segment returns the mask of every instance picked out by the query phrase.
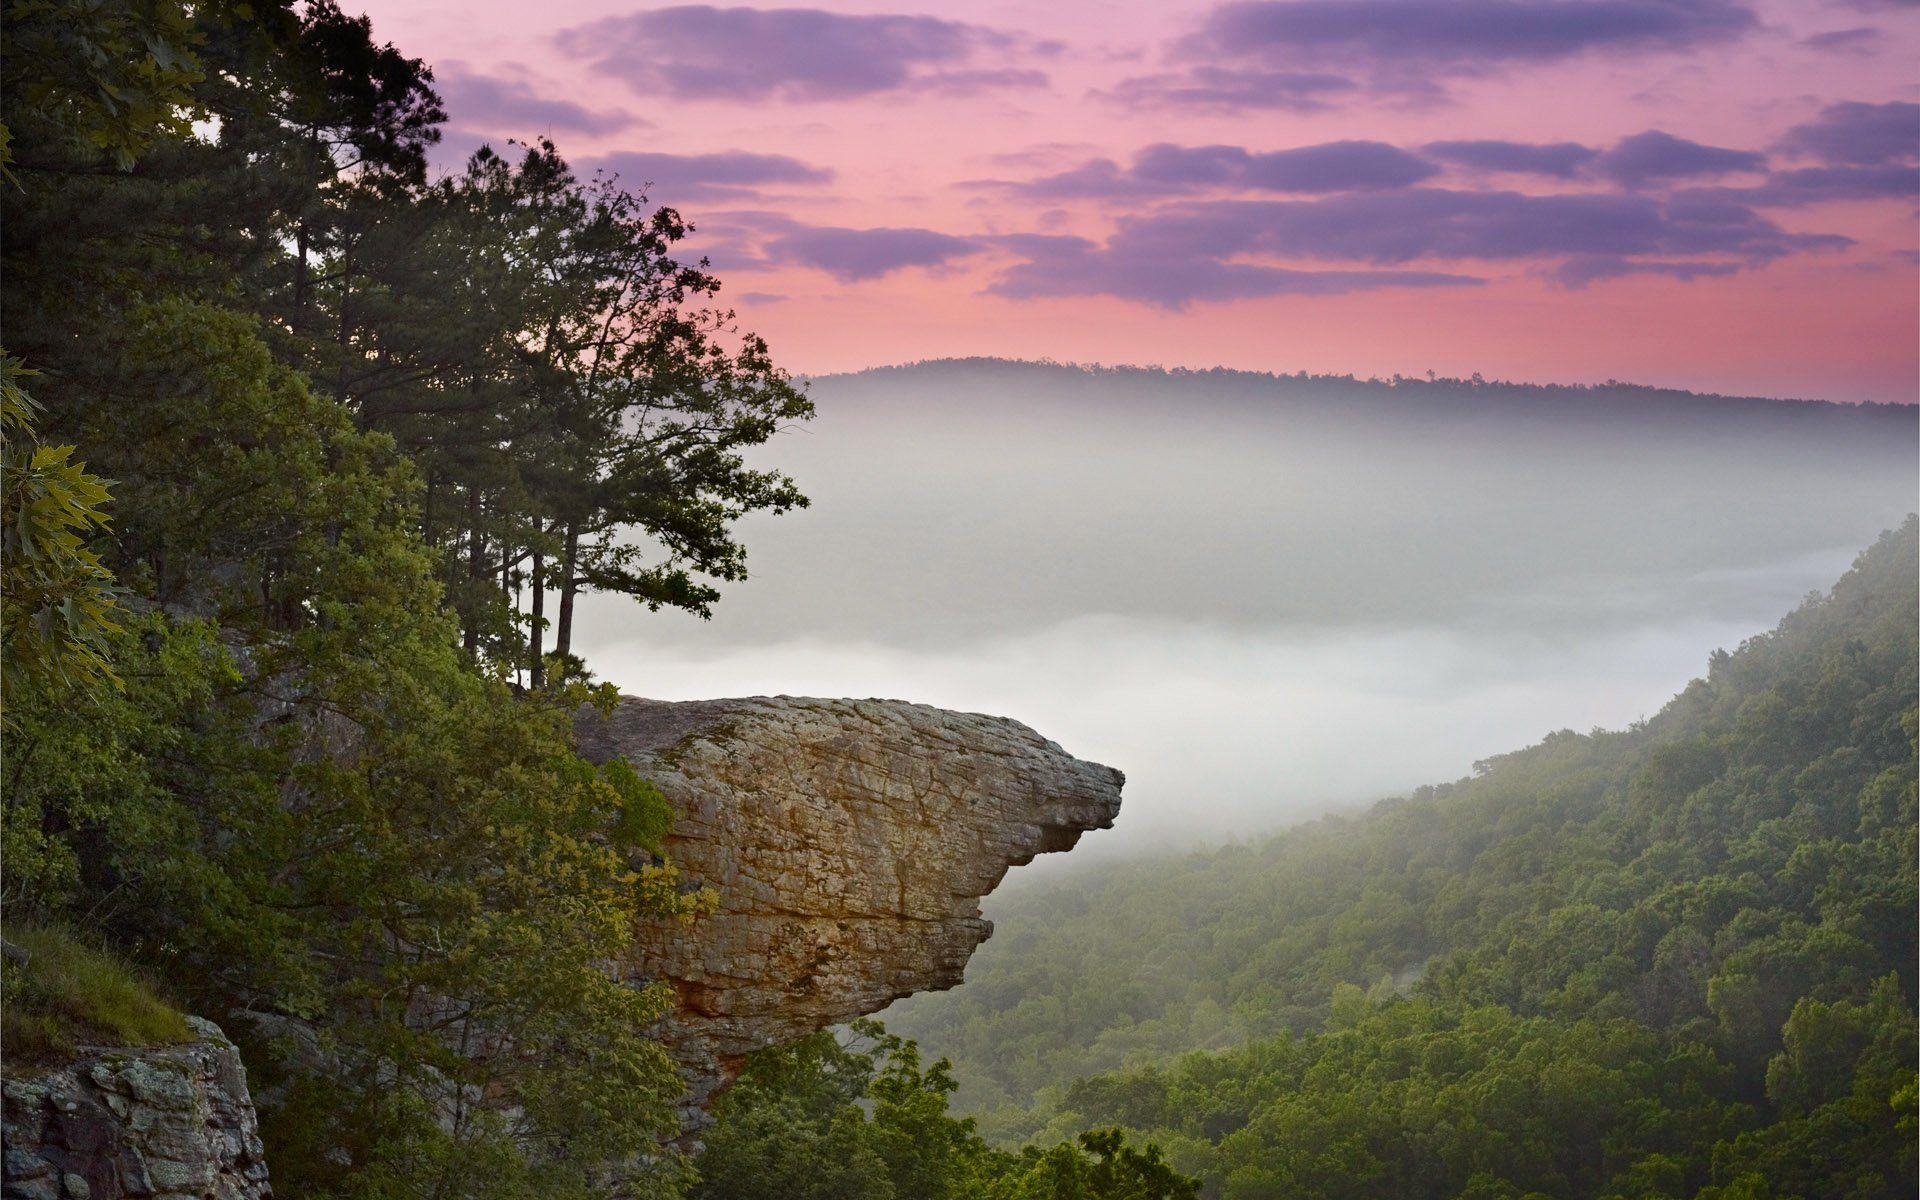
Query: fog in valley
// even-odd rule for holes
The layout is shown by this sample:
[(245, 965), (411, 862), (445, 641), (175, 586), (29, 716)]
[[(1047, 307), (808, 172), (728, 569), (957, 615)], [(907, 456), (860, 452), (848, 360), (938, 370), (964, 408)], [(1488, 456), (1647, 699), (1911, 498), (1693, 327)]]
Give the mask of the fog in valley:
[(1808, 591), (1829, 587), (1860, 549), (1915, 506), (1914, 410), (1769, 403), (1619, 389), (1524, 389), (1406, 382), (1398, 386), (1215, 373), (1099, 372), (983, 361), (935, 364), (814, 380), (817, 420), (772, 442), (760, 459), (790, 472), (814, 501), (810, 510), (746, 522), (752, 580), (728, 588), (711, 621), (634, 611), (624, 598), (583, 597), (579, 643), (588, 663), (627, 692), (666, 699), (770, 693), (891, 697), (1018, 717), (1075, 753), (1127, 771), (1126, 806), (1116, 832), (1087, 839), (1068, 866), (1250, 833), (1469, 773), (1476, 759), (1517, 748), (1559, 728), (1618, 727), (1649, 715), (1704, 666), (1707, 654), (1769, 628)]

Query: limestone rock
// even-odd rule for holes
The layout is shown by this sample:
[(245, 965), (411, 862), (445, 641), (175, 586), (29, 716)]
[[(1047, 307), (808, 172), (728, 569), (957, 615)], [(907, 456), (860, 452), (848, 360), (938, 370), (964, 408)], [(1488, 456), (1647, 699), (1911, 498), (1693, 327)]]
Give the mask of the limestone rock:
[(1017, 721), (894, 701), (774, 697), (673, 703), (625, 697), (609, 718), (585, 710), (576, 723), (583, 753), (597, 761), (623, 757), (660, 787), (676, 813), (667, 849), (689, 879), (717, 890), (720, 909), (690, 925), (642, 928), (625, 971), (634, 979), (665, 979), (679, 999), (663, 1038), (682, 1065), (692, 1092), (691, 1125), (716, 1089), (732, 1079), (746, 1053), (880, 1010), (897, 997), (957, 985), (972, 951), (992, 933), (977, 904), (1013, 866), (1074, 845), (1084, 831), (1112, 826), (1120, 805), (1121, 772), (1075, 758)]
[(271, 1196), (254, 1110), (239, 1053), (215, 1024), (188, 1016), (198, 1038), (182, 1045), (132, 1048), (85, 1048), (72, 1063), (44, 1072), (9, 1073), (4, 1083), (4, 1170), (0, 1192), (9, 1200), (118, 1200), (123, 1197), (153, 1197), (159, 1200), (263, 1200)]

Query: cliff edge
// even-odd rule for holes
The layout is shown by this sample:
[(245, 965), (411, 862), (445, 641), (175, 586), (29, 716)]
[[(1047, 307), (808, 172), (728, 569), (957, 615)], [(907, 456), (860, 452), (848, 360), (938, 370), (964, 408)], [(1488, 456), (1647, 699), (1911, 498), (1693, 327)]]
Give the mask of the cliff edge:
[(895, 701), (766, 697), (674, 703), (624, 697), (610, 716), (584, 710), (575, 724), (583, 754), (597, 762), (622, 757), (659, 786), (676, 814), (666, 849), (690, 881), (716, 889), (719, 910), (690, 924), (641, 928), (623, 970), (634, 980), (667, 980), (678, 999), (663, 1036), (690, 1083), (689, 1127), (699, 1127), (709, 1098), (736, 1075), (746, 1053), (877, 1011), (902, 995), (956, 986), (972, 951), (992, 933), (977, 904), (1013, 866), (1074, 845), (1084, 831), (1112, 826), (1120, 805), (1121, 772), (1075, 758), (1018, 721)]

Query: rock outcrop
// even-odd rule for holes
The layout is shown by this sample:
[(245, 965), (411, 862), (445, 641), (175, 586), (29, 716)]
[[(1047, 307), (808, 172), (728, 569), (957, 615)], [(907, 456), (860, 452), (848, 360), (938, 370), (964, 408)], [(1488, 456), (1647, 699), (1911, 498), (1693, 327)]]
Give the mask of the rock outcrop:
[(265, 1200), (271, 1195), (252, 1103), (239, 1053), (216, 1025), (190, 1016), (197, 1039), (186, 1044), (135, 1048), (87, 1048), (72, 1062), (48, 1072), (9, 1072), (4, 1084), (4, 1179), (0, 1192), (9, 1200), (118, 1200), (125, 1196), (158, 1200)]
[(609, 717), (585, 711), (576, 724), (583, 752), (597, 761), (623, 757), (660, 787), (676, 811), (667, 849), (688, 878), (718, 891), (719, 911), (690, 925), (640, 929), (626, 970), (636, 979), (665, 979), (679, 998), (664, 1034), (692, 1088), (688, 1125), (697, 1129), (710, 1096), (735, 1076), (746, 1054), (880, 1009), (899, 996), (958, 985), (970, 954), (992, 933), (977, 904), (1013, 866), (1074, 845), (1084, 831), (1111, 826), (1120, 807), (1121, 772), (1075, 758), (1017, 721), (899, 702), (774, 698), (674, 703), (625, 698)]
[[(678, 1002), (660, 1033), (689, 1083), (685, 1129), (701, 1129), (711, 1097), (735, 1076), (747, 1054), (879, 1010), (899, 996), (958, 985), (971, 953), (992, 933), (977, 904), (1013, 866), (1074, 845), (1084, 831), (1111, 826), (1120, 808), (1121, 772), (1077, 759), (1017, 721), (894, 702), (778, 698), (671, 703), (624, 698), (609, 717), (585, 711), (577, 721), (582, 751), (596, 762), (621, 757), (658, 785), (676, 813), (667, 849), (690, 882), (715, 889), (718, 910), (691, 923), (641, 927), (620, 970), (631, 979), (670, 983)], [(84, 1049), (70, 1064), (36, 1073), (9, 1071), (4, 1084), (4, 1200), (266, 1200), (272, 1194), (240, 1054), (215, 1025), (190, 1016), (197, 1040), (176, 1046)]]

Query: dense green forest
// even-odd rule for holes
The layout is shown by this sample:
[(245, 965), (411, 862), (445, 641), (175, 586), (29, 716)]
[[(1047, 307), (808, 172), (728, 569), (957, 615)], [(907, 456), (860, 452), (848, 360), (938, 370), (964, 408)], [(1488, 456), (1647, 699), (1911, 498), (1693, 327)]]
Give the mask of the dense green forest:
[[(445, 117), (430, 71), (329, 2), (19, 0), (4, 21), (0, 192), (4, 205), (4, 758), (5, 1051), (10, 1072), (57, 1059), (79, 1042), (164, 1042), (188, 1035), (176, 1007), (217, 1019), (244, 1049), (278, 1195), (343, 1198), (723, 1195), (726, 1161), (672, 1153), (682, 1081), (647, 1027), (669, 1001), (662, 986), (627, 986), (602, 967), (628, 944), (635, 920), (691, 916), (706, 904), (659, 851), (669, 814), (659, 792), (621, 766), (594, 767), (574, 753), (571, 713), (608, 697), (571, 649), (575, 597), (592, 589), (703, 614), (746, 569), (737, 521), (805, 504), (793, 481), (742, 456), (812, 410), (805, 394), (721, 305), (707, 265), (675, 256), (688, 223), (606, 178), (581, 179), (549, 143), (480, 151), (451, 174), (429, 175), (427, 154)], [(1187, 1188), (1156, 1159), (1104, 1136), (1029, 1158), (988, 1152), (903, 1048), (872, 1080), (877, 1161), (895, 1164), (964, 1144), (965, 1186), (1014, 1197), (1174, 1196)], [(866, 1195), (936, 1194), (880, 1174)], [(888, 1123), (896, 1092), (913, 1119)]]
[(1557, 733), (1535, 747), (1478, 764), (1474, 777), (1248, 845), (1099, 872), (1023, 893), (996, 912), (998, 930), (956, 993), (907, 1001), (889, 1020), (956, 1061), (964, 1102), (999, 1140), (1116, 1124), (1148, 1135), (1213, 1195), (1232, 1197), (1888, 1197), (1912, 1194), (1915, 1143), (1916, 533), (1912, 518), (1865, 553), (1827, 598), (1812, 598), (1774, 631), (1711, 658), (1708, 671), (1652, 719), (1622, 732)]

